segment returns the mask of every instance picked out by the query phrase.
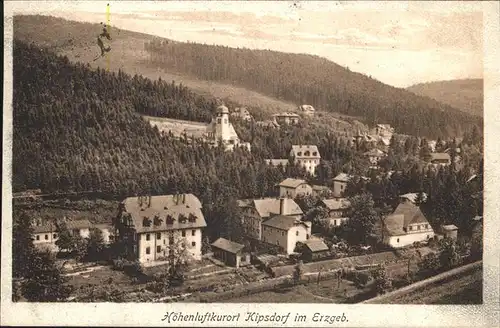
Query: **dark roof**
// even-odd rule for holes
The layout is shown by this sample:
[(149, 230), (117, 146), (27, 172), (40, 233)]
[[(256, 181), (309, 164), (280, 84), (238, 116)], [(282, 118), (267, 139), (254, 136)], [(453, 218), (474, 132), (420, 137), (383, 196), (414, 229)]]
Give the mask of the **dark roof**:
[(268, 226), (276, 228), (283, 230), (288, 230), (294, 226), (295, 226), (302, 223), (301, 221), (293, 217), (281, 215), (280, 215), (272, 217), (268, 220), (263, 222), (262, 225)]
[(278, 185), (281, 187), (296, 188), (303, 184), (307, 184), (307, 182), (305, 180), (301, 179), (288, 178), (284, 180)]
[[(129, 197), (122, 202), (125, 212), (131, 215), (137, 233), (148, 232), (171, 230), (189, 229), (193, 229), (206, 227), (206, 223), (201, 209), (202, 205), (198, 198), (192, 194), (179, 195), (151, 196), (150, 203), (148, 197), (143, 197), (142, 206), (138, 197)], [(148, 218), (152, 221), (149, 227), (143, 225), (144, 218)], [(162, 220), (158, 226), (153, 223), (155, 216)], [(167, 224), (167, 217), (174, 218), (173, 224)], [(186, 221), (181, 223), (179, 219), (183, 216), (186, 218)], [(187, 218), (191, 217), (195, 218), (195, 222), (190, 222)]]
[(82, 219), (80, 220), (70, 220), (66, 221), (66, 225), (69, 230), (76, 229), (83, 229), (90, 228), (92, 225), (90, 221), (86, 219)]
[(391, 235), (402, 235), (406, 234), (405, 229), (411, 224), (417, 224), (421, 223), (425, 224), (429, 224), (428, 220), (425, 217), (419, 207), (409, 202), (399, 204), (393, 213), (384, 219), (384, 225), (387, 231)]
[(51, 223), (44, 223), (46, 224), (37, 225), (39, 226), (35, 225), (33, 227), (33, 232), (36, 233), (42, 233), (51, 232), (55, 232), (57, 228), (56, 228), (55, 224)]
[(224, 238), (220, 238), (210, 245), (213, 247), (215, 247), (226, 251), (235, 254), (241, 251), (244, 247), (244, 245), (228, 240)]
[(312, 252), (328, 251), (329, 249), (327, 245), (321, 240), (317, 239), (311, 239), (303, 243)]

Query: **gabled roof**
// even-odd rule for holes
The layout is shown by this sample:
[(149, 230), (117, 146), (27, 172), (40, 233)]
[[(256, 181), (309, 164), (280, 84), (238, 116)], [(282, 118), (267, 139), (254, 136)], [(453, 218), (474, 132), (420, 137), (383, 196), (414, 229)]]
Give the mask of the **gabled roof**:
[(215, 247), (226, 251), (235, 254), (241, 251), (244, 247), (244, 245), (228, 240), (224, 238), (220, 238), (210, 245), (213, 247)]
[(288, 178), (284, 180), (278, 185), (281, 187), (296, 188), (303, 184), (307, 184), (307, 182), (305, 180), (301, 179)]
[(305, 246), (312, 252), (328, 251), (329, 249), (327, 245), (321, 240), (317, 239), (311, 239), (305, 242), (304, 241)]
[[(142, 197), (142, 205), (137, 197), (130, 197), (124, 200), (122, 204), (126, 213), (130, 214), (134, 224), (135, 229), (138, 233), (170, 230), (189, 229), (193, 229), (206, 227), (206, 223), (203, 214), (201, 210), (202, 206), (198, 198), (192, 194), (166, 195), (160, 196)], [(148, 218), (152, 221), (149, 227), (143, 225), (144, 218)], [(158, 226), (153, 223), (155, 216), (162, 220)], [(174, 218), (173, 224), (167, 224), (167, 218)], [(193, 223), (187, 220), (190, 216), (196, 219)], [(186, 222), (180, 222), (181, 217), (186, 218)]]
[(347, 182), (354, 177), (345, 173), (339, 173), (334, 179), (333, 177), (333, 181)]
[(385, 228), (389, 235), (395, 236), (400, 235), (404, 235), (408, 233), (404, 230), (411, 224), (429, 224), (419, 207), (410, 202), (406, 202), (399, 205), (392, 214), (384, 218), (384, 224)]
[(279, 113), (273, 114), (273, 117), (299, 117), (301, 116), (297, 114), (292, 112), (286, 112), (282, 113)]
[(281, 215), (277, 215), (263, 222), (262, 225), (272, 227), (283, 230), (288, 230), (293, 227), (300, 224), (306, 224), (293, 217), (289, 216)]
[(55, 232), (57, 228), (56, 227), (54, 223), (43, 223), (45, 224), (38, 225), (34, 225), (33, 228), (33, 232), (36, 233), (42, 233), (51, 232)]
[(280, 213), (280, 203), (281, 199), (277, 198), (265, 198), (263, 199), (257, 199), (253, 200), (254, 207), (262, 218), (265, 218), (271, 216), (271, 214), (298, 215), (302, 215), (303, 212), (298, 204), (292, 199), (287, 198), (283, 198), (284, 204), (284, 213)]
[[(292, 147), (291, 151), (294, 155), (295, 157), (300, 158), (321, 158), (320, 154), (316, 145), (292, 145)], [(305, 155), (308, 151), (310, 155)], [(316, 155), (312, 154), (316, 153)], [(301, 153), (300, 154), (300, 155), (297, 154)]]
[(450, 161), (451, 159), (450, 154), (446, 153), (431, 153), (431, 161), (438, 160), (445, 160)]
[(347, 199), (343, 198), (334, 198), (332, 199), (328, 199), (322, 200), (322, 202), (328, 210), (335, 210), (346, 209), (350, 207), (350, 203)]

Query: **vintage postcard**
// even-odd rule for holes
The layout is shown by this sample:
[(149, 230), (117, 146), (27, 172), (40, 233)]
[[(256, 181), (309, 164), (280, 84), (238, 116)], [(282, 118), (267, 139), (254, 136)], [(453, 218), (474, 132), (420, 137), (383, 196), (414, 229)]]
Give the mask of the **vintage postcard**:
[(499, 2), (335, 1), (6, 1), (4, 19), (4, 61), (1, 325), (91, 326), (402, 327), (500, 327), (498, 189), (499, 75)]

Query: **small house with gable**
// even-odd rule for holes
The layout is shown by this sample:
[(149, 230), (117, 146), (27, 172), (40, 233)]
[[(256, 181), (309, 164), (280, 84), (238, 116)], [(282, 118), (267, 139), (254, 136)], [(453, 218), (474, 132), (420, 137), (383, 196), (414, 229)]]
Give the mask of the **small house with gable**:
[(307, 261), (312, 261), (327, 256), (329, 252), (329, 248), (321, 239), (313, 238), (310, 239), (304, 242), (304, 247), (302, 251), (302, 257)]
[(250, 264), (250, 254), (243, 252), (244, 248), (244, 245), (228, 240), (224, 238), (218, 238), (215, 242), (211, 244), (212, 249), (215, 258), (220, 260), (227, 265), (232, 266), (238, 268), (241, 266)]
[(280, 197), (296, 198), (298, 196), (303, 195), (301, 196), (311, 195), (313, 192), (312, 188), (306, 181), (301, 179), (287, 178), (281, 182), (278, 186), (279, 186), (279, 193)]

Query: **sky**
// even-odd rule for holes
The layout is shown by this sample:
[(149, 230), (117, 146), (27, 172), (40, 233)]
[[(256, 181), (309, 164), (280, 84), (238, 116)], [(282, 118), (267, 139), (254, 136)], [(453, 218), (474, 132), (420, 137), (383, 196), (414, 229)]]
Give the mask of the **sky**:
[(106, 4), (110, 3), (110, 21), (112, 26), (133, 31), (157, 35), (179, 41), (185, 41), (297, 53), (307, 53), (322, 56), (354, 71), (363, 73), (393, 86), (406, 87), (414, 84), (432, 81), (483, 77), (483, 8), (481, 3), (456, 1), (444, 2), (391, 1), (387, 2), (281, 1), (215, 1), (144, 1), (140, 2), (126, 1), (117, 2), (93, 1), (32, 2), (15, 1), (10, 3), (15, 13), (52, 15), (72, 20), (100, 23), (106, 20)]

